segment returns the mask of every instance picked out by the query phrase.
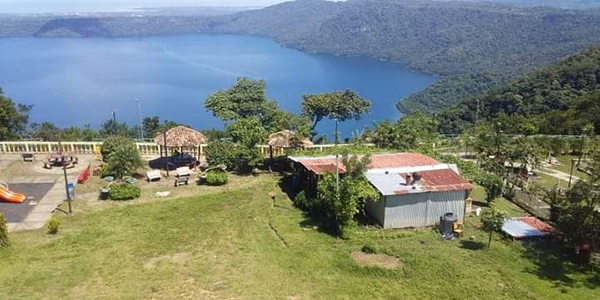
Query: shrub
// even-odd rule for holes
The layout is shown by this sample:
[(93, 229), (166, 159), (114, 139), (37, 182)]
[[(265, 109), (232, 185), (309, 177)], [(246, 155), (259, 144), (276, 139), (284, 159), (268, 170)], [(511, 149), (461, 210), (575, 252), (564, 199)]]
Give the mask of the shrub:
[(49, 222), (47, 226), (48, 232), (50, 234), (57, 234), (59, 230), (59, 228), (61, 224), (60, 220), (53, 218), (49, 221)]
[(223, 172), (215, 171), (212, 171), (208, 172), (207, 177), (206, 179), (208, 184), (212, 186), (217, 186), (224, 185), (228, 182), (228, 178), (227, 173)]
[(115, 147), (108, 156), (107, 167), (107, 172), (114, 175), (116, 178), (120, 179), (126, 176), (134, 174), (136, 170), (142, 166), (142, 161), (136, 146), (130, 139), (122, 139), (120, 144)]
[(118, 146), (124, 142), (127, 138), (120, 136), (109, 136), (106, 140), (102, 145), (101, 149), (101, 153), (103, 161), (107, 162), (109, 156)]
[(305, 191), (302, 191), (296, 195), (293, 200), (294, 203), (297, 207), (306, 211), (310, 211), (317, 210), (320, 208), (320, 203), (318, 198), (313, 198), (307, 197)]
[(109, 197), (111, 200), (115, 200), (119, 201), (136, 199), (140, 197), (141, 193), (141, 189), (133, 184), (125, 183), (119, 183), (117, 184), (113, 184), (110, 188)]
[(0, 248), (5, 248), (11, 245), (10, 244), (10, 243), (8, 235), (8, 229), (6, 224), (6, 220), (3, 214), (0, 213)]
[(477, 183), (483, 187), (484, 187), (486, 194), (486, 201), (490, 204), (497, 198), (501, 196), (504, 188), (504, 182), (502, 178), (498, 175), (494, 173), (488, 172), (482, 172), (477, 179)]
[(236, 160), (237, 152), (235, 144), (228, 142), (215, 141), (209, 144), (205, 150), (206, 156), (207, 161), (209, 165), (214, 166), (221, 165), (226, 165), (229, 171), (235, 169), (235, 164)]
[(252, 172), (252, 170), (259, 166), (264, 159), (263, 156), (258, 148), (250, 148), (239, 146), (237, 149), (237, 153), (235, 163), (235, 167), (239, 172), (246, 173)]
[(361, 252), (365, 253), (370, 254), (376, 253), (375, 247), (371, 244), (366, 244), (368, 245), (363, 246), (361, 250)]

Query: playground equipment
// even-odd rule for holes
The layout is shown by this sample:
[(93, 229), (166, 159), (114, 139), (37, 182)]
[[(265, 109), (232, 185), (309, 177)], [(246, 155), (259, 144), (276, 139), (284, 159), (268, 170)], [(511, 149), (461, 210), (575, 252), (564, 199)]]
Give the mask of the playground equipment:
[(10, 191), (10, 190), (7, 184), (1, 181), (0, 182), (0, 201), (8, 202), (13, 203), (22, 203), (26, 200), (26, 196), (23, 194), (18, 193)]

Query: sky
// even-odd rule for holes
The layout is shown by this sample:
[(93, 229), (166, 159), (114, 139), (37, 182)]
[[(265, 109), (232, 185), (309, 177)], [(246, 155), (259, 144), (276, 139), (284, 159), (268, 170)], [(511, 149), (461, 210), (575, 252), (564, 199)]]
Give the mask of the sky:
[(0, 0), (0, 13), (37, 13), (60, 12), (74, 12), (121, 11), (133, 8), (144, 7), (161, 7), (184, 6), (246, 6), (244, 7), (267, 6), (286, 1), (284, 0)]

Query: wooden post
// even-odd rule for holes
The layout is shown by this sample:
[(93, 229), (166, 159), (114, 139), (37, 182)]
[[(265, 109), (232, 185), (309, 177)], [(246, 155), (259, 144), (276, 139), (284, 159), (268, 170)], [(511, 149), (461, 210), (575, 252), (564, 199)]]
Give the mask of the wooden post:
[(166, 169), (167, 177), (169, 177), (169, 173), (168, 156), (168, 150), (167, 143), (166, 132), (167, 131), (163, 132), (163, 139), (166, 155), (165, 159), (165, 163)]

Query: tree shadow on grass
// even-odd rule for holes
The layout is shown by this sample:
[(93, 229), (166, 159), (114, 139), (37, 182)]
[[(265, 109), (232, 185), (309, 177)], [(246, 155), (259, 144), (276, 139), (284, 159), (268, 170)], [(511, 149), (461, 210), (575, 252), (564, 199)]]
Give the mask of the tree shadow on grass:
[(526, 269), (526, 271), (536, 275), (541, 279), (545, 280), (552, 281), (555, 287), (559, 288), (564, 287), (576, 287), (583, 283), (588, 287), (587, 281), (579, 283), (570, 276), (587, 272), (586, 268), (580, 266), (574, 263), (572, 255), (561, 245), (542, 240), (537, 241), (527, 241), (523, 242), (524, 252), (524, 256), (535, 264), (534, 266)]
[[(338, 237), (339, 233), (337, 232), (336, 228), (329, 218), (321, 212), (317, 210), (309, 210), (298, 208), (294, 202), (294, 206), (303, 211), (303, 219), (298, 225), (303, 228), (308, 228), (315, 229), (319, 232), (327, 234), (333, 236)], [(293, 180), (292, 176), (282, 176), (278, 184), (282, 191), (293, 201), (296, 196), (299, 192), (293, 185)]]
[(462, 249), (473, 250), (481, 250), (485, 248), (486, 247), (485, 243), (467, 240), (461, 240), (460, 242), (460, 246)]

